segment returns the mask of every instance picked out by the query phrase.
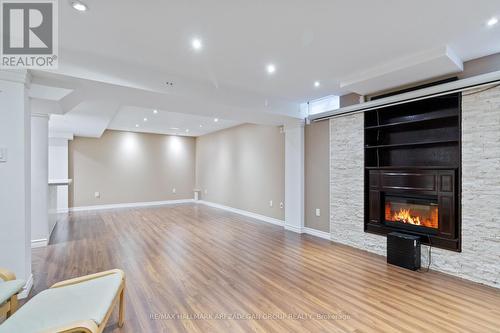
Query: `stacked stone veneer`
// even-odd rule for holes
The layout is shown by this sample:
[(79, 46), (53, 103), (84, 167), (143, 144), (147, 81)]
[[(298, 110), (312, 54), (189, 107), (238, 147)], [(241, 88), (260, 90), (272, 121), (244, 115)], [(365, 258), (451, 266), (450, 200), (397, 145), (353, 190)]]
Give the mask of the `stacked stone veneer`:
[[(459, 253), (433, 248), (431, 269), (500, 288), (500, 86), (489, 90), (480, 89), (464, 93), (462, 103), (462, 252)], [(363, 232), (364, 216), (364, 176), (363, 129), (364, 123), (362, 114), (348, 115), (330, 119), (330, 164), (331, 240), (385, 256), (387, 238)], [(427, 265), (427, 247), (422, 248), (422, 264)]]

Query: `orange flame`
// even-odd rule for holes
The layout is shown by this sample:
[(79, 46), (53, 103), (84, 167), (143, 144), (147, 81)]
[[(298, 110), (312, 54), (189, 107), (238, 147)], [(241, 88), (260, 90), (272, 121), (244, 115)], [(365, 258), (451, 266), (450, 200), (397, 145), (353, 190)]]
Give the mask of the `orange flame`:
[(410, 209), (400, 209), (400, 211), (399, 212), (395, 212), (393, 216), (393, 220), (398, 221), (403, 223), (407, 223), (417, 225), (422, 225), (419, 216), (412, 216), (410, 213)]
[(385, 217), (386, 221), (403, 223), (432, 228), (438, 229), (438, 207), (432, 207), (430, 212), (429, 212), (428, 216), (421, 216), (413, 212), (409, 209), (402, 208), (398, 211), (392, 211), (390, 203), (386, 203), (385, 210)]

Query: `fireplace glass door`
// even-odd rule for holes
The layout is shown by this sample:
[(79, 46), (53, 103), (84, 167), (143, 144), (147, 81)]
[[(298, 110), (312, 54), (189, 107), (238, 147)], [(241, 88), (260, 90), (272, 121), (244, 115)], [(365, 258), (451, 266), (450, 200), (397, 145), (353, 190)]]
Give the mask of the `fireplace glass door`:
[(435, 229), (439, 229), (438, 207), (437, 200), (394, 196), (385, 196), (385, 220), (387, 224), (398, 223), (406, 225), (410, 225)]

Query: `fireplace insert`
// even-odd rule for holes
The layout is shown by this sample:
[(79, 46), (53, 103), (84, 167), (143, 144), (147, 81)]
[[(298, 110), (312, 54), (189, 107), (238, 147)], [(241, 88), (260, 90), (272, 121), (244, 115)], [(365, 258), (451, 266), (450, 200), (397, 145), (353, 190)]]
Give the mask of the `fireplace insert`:
[(420, 237), (422, 244), (430, 245), (444, 249), (461, 252), (461, 93), (452, 93), (446, 95), (368, 110), (364, 114), (365, 126), (364, 130), (365, 158), (365, 189), (364, 232), (386, 235), (392, 232), (402, 232)]
[(415, 235), (422, 236), (422, 243), (456, 251), (460, 251), (460, 226), (459, 222), (457, 169), (402, 169), (370, 169), (367, 175), (368, 190), (366, 213), (365, 231), (380, 234), (387, 234), (394, 231), (403, 231)]
[(403, 229), (419, 231), (425, 233), (431, 233), (435, 234), (439, 228), (439, 210), (437, 198), (421, 198), (390, 195), (384, 195), (384, 223), (389, 226), (395, 226)]

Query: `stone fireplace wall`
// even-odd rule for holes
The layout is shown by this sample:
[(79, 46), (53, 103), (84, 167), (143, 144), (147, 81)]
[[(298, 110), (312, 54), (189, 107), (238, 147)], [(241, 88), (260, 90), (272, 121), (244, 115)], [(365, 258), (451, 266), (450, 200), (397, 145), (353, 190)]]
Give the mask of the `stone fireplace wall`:
[[(500, 86), (485, 90), (485, 88), (464, 92), (462, 103), (462, 252), (459, 253), (433, 248), (432, 255), (431, 269), (500, 288)], [(386, 237), (371, 234), (363, 232), (364, 196), (364, 154), (363, 150), (364, 138), (364, 122), (363, 113), (334, 118), (330, 120), (330, 204), (331, 240), (382, 255), (386, 254)], [(422, 246), (422, 266), (426, 267), (428, 262), (427, 253), (428, 247)]]

